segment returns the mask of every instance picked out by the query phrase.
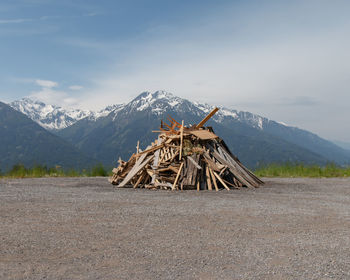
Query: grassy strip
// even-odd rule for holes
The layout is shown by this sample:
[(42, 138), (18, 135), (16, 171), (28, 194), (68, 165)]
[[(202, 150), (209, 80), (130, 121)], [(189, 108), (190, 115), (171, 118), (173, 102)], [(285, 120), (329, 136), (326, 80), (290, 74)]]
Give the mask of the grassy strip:
[(254, 172), (257, 176), (264, 177), (350, 177), (350, 167), (341, 167), (334, 164), (329, 164), (323, 167), (316, 165), (309, 165), (289, 163), (283, 164), (272, 164), (258, 168)]
[(86, 170), (78, 171), (74, 169), (65, 170), (58, 166), (53, 168), (49, 168), (44, 165), (37, 165), (32, 168), (26, 168), (23, 164), (18, 164), (13, 166), (11, 170), (7, 172), (0, 175), (0, 177), (9, 178), (29, 178), (52, 177), (87, 177), (106, 176), (110, 176), (111, 172), (107, 171), (102, 164), (98, 164), (91, 168)]

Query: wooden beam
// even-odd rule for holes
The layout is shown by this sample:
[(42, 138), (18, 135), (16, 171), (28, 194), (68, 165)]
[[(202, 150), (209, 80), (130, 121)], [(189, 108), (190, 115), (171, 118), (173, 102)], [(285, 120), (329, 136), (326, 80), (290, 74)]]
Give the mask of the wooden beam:
[(220, 109), (216, 107), (197, 125), (196, 126), (197, 129), (201, 128), (215, 113)]

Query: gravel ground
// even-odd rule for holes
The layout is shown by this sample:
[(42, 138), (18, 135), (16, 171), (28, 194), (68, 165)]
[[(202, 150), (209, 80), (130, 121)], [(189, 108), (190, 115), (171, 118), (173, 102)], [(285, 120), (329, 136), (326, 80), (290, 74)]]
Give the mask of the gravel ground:
[(0, 279), (296, 279), (350, 279), (350, 179), (265, 179), (266, 185), (258, 189), (247, 189), (215, 192), (203, 191), (187, 191), (181, 192), (121, 189), (114, 189), (105, 178), (43, 178), (41, 179), (0, 180)]

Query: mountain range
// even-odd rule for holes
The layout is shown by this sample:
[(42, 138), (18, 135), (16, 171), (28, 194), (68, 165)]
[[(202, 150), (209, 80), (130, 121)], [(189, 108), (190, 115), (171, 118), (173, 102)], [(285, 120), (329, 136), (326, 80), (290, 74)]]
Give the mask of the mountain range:
[(25, 115), (15, 110), (7, 104), (0, 102), (0, 171), (6, 171), (16, 164), (22, 163), (26, 166), (32, 166), (36, 164), (42, 164), (51, 167), (59, 166), (66, 169), (71, 168), (80, 169), (92, 166), (97, 161), (85, 155), (72, 145), (61, 138), (51, 133), (33, 121)]
[[(212, 110), (213, 106), (190, 101), (173, 95), (164, 91), (158, 91), (153, 93), (144, 92), (128, 103), (112, 105), (98, 112), (83, 110), (68, 110), (55, 106), (32, 100), (27, 98), (12, 102), (10, 106), (25, 115), (52, 134), (69, 144), (85, 156), (95, 159), (110, 167), (116, 164), (118, 157), (126, 159), (134, 152), (137, 140), (140, 140), (141, 148), (145, 147), (158, 136), (151, 130), (158, 130), (161, 120), (165, 120), (169, 114), (176, 120), (184, 120), (186, 125), (198, 123), (206, 114)], [(350, 162), (350, 152), (310, 132), (278, 122), (247, 112), (242, 112), (221, 107), (217, 114), (208, 123), (222, 139), (223, 138), (234, 154), (238, 156), (243, 163), (252, 168), (262, 164), (287, 161), (300, 162), (308, 164), (325, 164), (331, 161), (340, 164), (346, 164)]]

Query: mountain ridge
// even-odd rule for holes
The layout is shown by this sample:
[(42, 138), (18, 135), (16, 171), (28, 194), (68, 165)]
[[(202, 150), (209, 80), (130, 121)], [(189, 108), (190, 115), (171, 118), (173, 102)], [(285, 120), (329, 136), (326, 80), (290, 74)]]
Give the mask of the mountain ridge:
[(91, 167), (97, 161), (86, 156), (76, 148), (61, 138), (51, 133), (23, 114), (15, 110), (7, 104), (0, 102), (0, 169), (3, 171), (9, 170), (13, 165), (22, 163), (29, 168), (36, 164), (42, 164), (51, 167), (60, 166), (63, 168), (77, 168), (79, 169)]
[[(100, 111), (101, 115), (91, 112), (85, 118), (77, 119), (71, 124), (61, 129), (57, 129), (53, 132), (84, 152), (108, 165), (114, 164), (117, 156), (128, 157), (133, 151), (131, 142), (140, 139), (141, 143), (153, 141), (155, 136), (149, 133), (152, 129), (158, 129), (160, 120), (167, 118), (168, 114), (179, 120), (184, 119), (186, 125), (198, 123), (204, 116), (212, 110), (214, 106), (197, 102), (192, 102), (186, 99), (178, 97), (165, 91), (148, 92), (146, 91), (133, 98), (129, 103), (112, 105)], [(264, 163), (290, 161), (298, 161), (308, 163), (325, 164), (331, 161), (341, 164), (350, 163), (350, 152), (343, 149), (311, 132), (283, 124), (249, 112), (239, 111), (219, 106), (220, 109), (207, 124), (215, 127), (215, 131), (219, 134), (226, 135), (225, 141), (231, 144), (231, 150), (236, 151), (236, 147), (240, 147), (236, 153), (240, 157), (252, 167)]]

